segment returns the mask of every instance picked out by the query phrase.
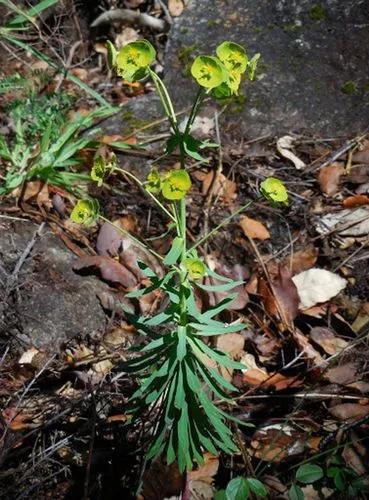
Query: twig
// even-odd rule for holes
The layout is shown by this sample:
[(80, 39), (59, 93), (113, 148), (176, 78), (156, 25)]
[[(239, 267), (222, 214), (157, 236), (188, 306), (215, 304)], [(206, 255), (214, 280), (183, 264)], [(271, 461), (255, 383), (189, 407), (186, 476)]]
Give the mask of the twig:
[(45, 225), (45, 222), (42, 222), (39, 227), (35, 232), (32, 238), (27, 245), (17, 263), (11, 275), (11, 279), (14, 280), (17, 276), (20, 270), (28, 256), (31, 252), (36, 242), (38, 236), (40, 236)]
[(95, 19), (91, 25), (92, 29), (103, 24), (110, 24), (114, 22), (119, 21), (131, 23), (137, 23), (137, 24), (151, 28), (157, 31), (165, 31), (166, 25), (165, 21), (161, 19), (156, 18), (148, 14), (133, 10), (129, 9), (115, 9), (106, 11), (100, 15)]

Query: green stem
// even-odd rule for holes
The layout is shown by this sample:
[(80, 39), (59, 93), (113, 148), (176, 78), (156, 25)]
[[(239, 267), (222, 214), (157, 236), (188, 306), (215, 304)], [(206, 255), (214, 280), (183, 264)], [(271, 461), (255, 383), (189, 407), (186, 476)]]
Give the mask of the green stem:
[(99, 214), (99, 218), (113, 227), (120, 233), (125, 236), (126, 236), (132, 240), (135, 244), (141, 248), (146, 251), (148, 251), (153, 255), (160, 260), (163, 260), (163, 257), (152, 249), (143, 243), (137, 238), (127, 231), (103, 216)]
[(115, 171), (119, 171), (124, 174), (133, 179), (140, 187), (142, 189), (146, 192), (145, 193), (149, 195), (153, 200), (165, 213), (174, 223), (177, 223), (177, 220), (154, 195), (154, 194), (149, 191), (145, 189), (144, 189), (143, 184), (135, 175), (130, 172), (125, 170), (118, 167), (114, 168)]
[(149, 68), (149, 72), (154, 82), (155, 86), (160, 98), (164, 108), (164, 110), (175, 132), (178, 132), (178, 128), (177, 119), (173, 106), (171, 99), (165, 85), (158, 75), (154, 71)]
[(186, 126), (184, 133), (185, 138), (190, 132), (194, 121), (194, 120), (201, 105), (203, 101), (205, 95), (205, 91), (201, 86), (196, 96), (196, 98), (191, 110)]

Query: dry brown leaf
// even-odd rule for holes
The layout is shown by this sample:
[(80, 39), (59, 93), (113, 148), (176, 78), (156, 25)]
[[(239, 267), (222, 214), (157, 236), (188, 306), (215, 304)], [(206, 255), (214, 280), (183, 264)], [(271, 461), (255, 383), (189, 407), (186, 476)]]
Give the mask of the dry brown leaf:
[(326, 367), (327, 363), (316, 349), (314, 349), (308, 339), (300, 332), (295, 328), (292, 333), (295, 340), (297, 344), (304, 352), (305, 356), (313, 362), (317, 366), (322, 369)]
[(242, 216), (239, 223), (245, 235), (251, 238), (262, 240), (270, 239), (270, 234), (267, 228), (260, 222), (254, 219), (250, 218), (246, 216)]
[(348, 346), (348, 342), (334, 335), (334, 334), (330, 329), (322, 327), (314, 327), (310, 332), (310, 336), (313, 341), (323, 348), (325, 352), (332, 355), (336, 354), (340, 352)]
[(22, 197), (24, 201), (31, 201), (31, 200), (36, 202), (38, 206), (44, 206), (50, 209), (52, 206), (52, 202), (50, 197), (49, 188), (47, 184), (41, 181), (31, 181), (26, 183), (23, 193)]
[(342, 385), (346, 385), (352, 382), (354, 382), (357, 377), (357, 368), (355, 363), (351, 362), (352, 363), (347, 363), (340, 365), (336, 367), (330, 368), (325, 372), (324, 377), (329, 380), (329, 382), (336, 384)]
[(173, 17), (177, 17), (182, 14), (182, 13), (184, 9), (184, 5), (182, 0), (168, 0), (168, 9), (170, 13)]
[(188, 472), (188, 477), (189, 481), (202, 481), (209, 484), (212, 484), (214, 477), (218, 471), (219, 465), (219, 457), (213, 455), (208, 452), (204, 452), (204, 464), (200, 466), (197, 470), (192, 470)]
[(361, 194), (356, 194), (358, 195), (351, 196), (347, 198), (343, 201), (343, 206), (346, 208), (353, 208), (369, 204), (369, 197), (365, 195)]
[(366, 474), (366, 470), (364, 465), (359, 455), (355, 449), (350, 445), (346, 445), (342, 453), (342, 457), (344, 460), (347, 466), (354, 470), (356, 474), (360, 476)]
[(277, 390), (283, 390), (287, 388), (300, 386), (302, 382), (293, 377), (286, 377), (279, 373), (272, 375), (268, 374), (266, 370), (257, 366), (254, 356), (248, 352), (241, 358), (241, 362), (248, 368), (242, 371), (242, 379), (243, 383), (253, 386), (258, 386), (273, 387)]
[(294, 275), (307, 270), (313, 267), (316, 263), (318, 255), (318, 249), (311, 245), (306, 248), (307, 249), (297, 251), (293, 253), (292, 258), (288, 257), (283, 261), (283, 265), (287, 266), (291, 265), (291, 269), (292, 275)]
[(74, 271), (85, 271), (92, 268), (97, 269), (101, 275), (102, 279), (112, 283), (118, 283), (127, 289), (133, 289), (139, 284), (136, 276), (132, 272), (115, 260), (109, 257), (103, 256), (88, 256), (77, 259), (73, 266)]
[(354, 154), (352, 158), (353, 163), (360, 163), (369, 164), (369, 144), (367, 144), (362, 151), (360, 151)]
[[(238, 333), (231, 333), (227, 334), (223, 334), (216, 337), (216, 345), (217, 349), (225, 353), (229, 354), (231, 358), (235, 359), (238, 358), (243, 351), (245, 341), (242, 335)], [(234, 369), (221, 366), (219, 366), (220, 372), (225, 379), (229, 381), (232, 379)]]
[(329, 196), (332, 196), (337, 193), (341, 176), (344, 174), (344, 168), (342, 164), (338, 163), (332, 163), (332, 164), (322, 168), (319, 172), (318, 177), (319, 184), (322, 192)]
[(334, 416), (340, 420), (350, 420), (365, 417), (369, 412), (369, 404), (363, 405), (356, 403), (343, 403), (334, 406), (329, 409), (330, 413)]
[(297, 289), (291, 278), (291, 274), (289, 270), (286, 266), (280, 266), (278, 275), (272, 284), (272, 291), (264, 280), (260, 278), (258, 285), (258, 292), (263, 297), (266, 310), (271, 316), (279, 317), (286, 326), (292, 326), (294, 320), (298, 313), (299, 298), (297, 293)]
[(213, 184), (213, 180), (216, 173), (213, 171), (209, 171), (205, 176), (203, 180), (202, 192), (203, 196), (208, 194), (210, 187), (213, 191), (213, 196), (218, 196), (223, 199), (224, 202), (229, 203), (233, 202), (237, 196), (236, 191), (237, 188), (236, 183), (228, 179), (221, 173), (217, 175), (214, 181), (214, 186)]
[(294, 456), (302, 453), (306, 447), (306, 436), (296, 431), (290, 426), (283, 424), (273, 424), (257, 430), (252, 437), (251, 442), (255, 457), (265, 461), (280, 462), (288, 457)]

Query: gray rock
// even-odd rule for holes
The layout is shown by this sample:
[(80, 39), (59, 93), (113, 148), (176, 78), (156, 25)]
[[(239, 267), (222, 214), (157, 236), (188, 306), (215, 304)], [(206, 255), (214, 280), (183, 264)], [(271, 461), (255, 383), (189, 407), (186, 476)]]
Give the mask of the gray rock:
[(254, 137), (268, 133), (279, 134), (285, 131), (307, 131), (323, 134), (343, 135), (358, 133), (369, 126), (369, 0), (326, 0), (319, 2), (314, 0), (190, 0), (184, 13), (176, 19), (169, 35), (165, 61), (166, 79), (178, 107), (188, 105), (195, 94), (196, 87), (183, 69), (183, 60), (199, 53), (211, 53), (222, 40), (232, 40), (245, 46), (250, 56), (259, 51), (262, 57), (259, 72), (259, 80), (244, 85), (243, 92), (248, 99), (235, 114), (229, 113), (226, 118), (229, 129), (250, 137)]
[[(13, 308), (13, 323), (11, 328), (20, 340), (40, 348), (45, 348), (54, 353), (59, 349), (60, 344), (76, 336), (95, 335), (105, 329), (105, 315), (96, 294), (105, 289), (105, 285), (92, 277), (85, 277), (75, 274), (71, 268), (76, 258), (52, 232), (46, 227), (38, 238), (20, 270), (16, 281), (9, 279), (15, 266), (28, 244), (32, 239), (38, 226), (30, 222), (22, 222), (12, 223), (0, 221), (0, 262), (3, 268), (1, 276), (2, 285), (1, 296), (6, 298), (6, 305)], [(3, 309), (0, 316), (0, 328), (9, 335), (8, 323), (10, 311)], [(5, 278), (4, 270), (9, 274)]]

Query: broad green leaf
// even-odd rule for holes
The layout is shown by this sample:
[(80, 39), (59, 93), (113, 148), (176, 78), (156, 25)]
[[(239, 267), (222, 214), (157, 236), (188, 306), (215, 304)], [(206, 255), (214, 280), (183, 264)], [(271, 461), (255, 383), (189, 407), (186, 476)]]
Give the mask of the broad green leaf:
[(181, 255), (183, 248), (183, 238), (179, 237), (175, 237), (172, 243), (171, 249), (170, 250), (163, 261), (164, 265), (170, 266), (176, 263)]
[(218, 490), (214, 495), (214, 500), (227, 500), (226, 490)]
[(319, 466), (314, 464), (304, 464), (299, 467), (296, 472), (296, 480), (302, 483), (307, 484), (313, 483), (321, 479), (324, 475), (323, 469)]
[(185, 151), (188, 155), (198, 161), (202, 161), (204, 159), (203, 158), (198, 152), (201, 146), (201, 141), (199, 141), (194, 138), (190, 135), (189, 135), (184, 138), (184, 139), (183, 143)]
[(257, 496), (265, 498), (268, 496), (268, 491), (265, 485), (260, 481), (258, 479), (249, 477), (247, 480), (249, 486), (251, 491), (257, 495)]
[(298, 485), (294, 484), (290, 487), (290, 488), (288, 492), (288, 499), (291, 500), (304, 500), (304, 494), (302, 490)]
[(231, 480), (228, 484), (226, 490), (226, 496), (227, 500), (246, 500), (249, 496), (249, 486), (246, 479), (242, 476), (238, 476)]

